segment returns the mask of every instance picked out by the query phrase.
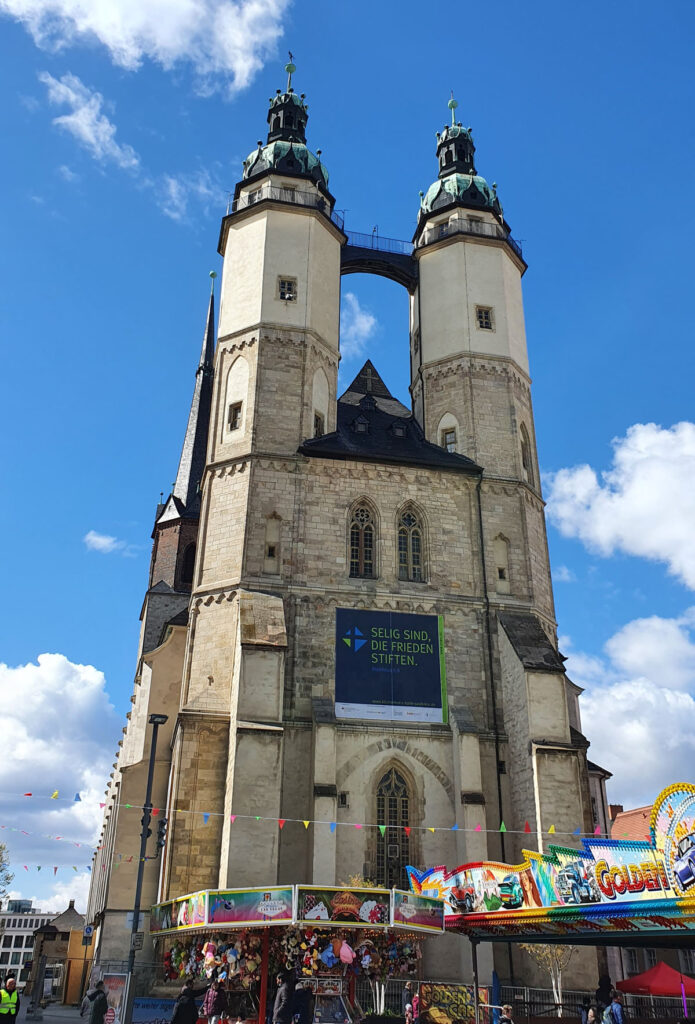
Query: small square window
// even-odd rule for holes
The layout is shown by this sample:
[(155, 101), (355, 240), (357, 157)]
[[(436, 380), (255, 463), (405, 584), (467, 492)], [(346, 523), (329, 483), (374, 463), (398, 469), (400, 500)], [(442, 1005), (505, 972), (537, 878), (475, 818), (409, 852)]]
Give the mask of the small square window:
[(321, 437), (324, 433), (324, 418), (322, 414), (315, 412), (314, 415), (314, 437)]
[(12, 943), (12, 935), (4, 935), (2, 939), (2, 945), (4, 948), (11, 947)]
[(10, 965), (20, 965), (20, 954), (12, 952), (10, 959)]
[(268, 544), (266, 547), (266, 557), (270, 559), (276, 559), (276, 548), (275, 544)]
[(476, 306), (476, 315), (477, 325), (479, 329), (490, 330), (494, 330), (494, 320), (492, 307)]
[(297, 280), (294, 278), (278, 278), (278, 297), (281, 301), (290, 302), (297, 302)]
[(405, 437), (405, 427), (401, 424), (396, 424), (393, 428), (393, 435), (400, 437)]
[(449, 453), (456, 453), (456, 430), (453, 428), (442, 430), (442, 439), (441, 444)]
[(230, 404), (228, 415), (228, 429), (231, 431), (239, 429), (241, 425), (242, 402)]
[(354, 423), (355, 432), (362, 433), (368, 433), (368, 421), (362, 418), (358, 418)]
[(248, 205), (252, 205), (256, 203), (261, 197), (261, 189), (257, 189), (248, 193)]
[(506, 568), (502, 567), (498, 567), (497, 571), (499, 580), (507, 580), (507, 572)]
[(0, 954), (0, 964), (8, 964), (9, 960), (9, 954), (10, 953), (4, 952)]
[(345, 791), (341, 791), (338, 795), (338, 803), (339, 807), (344, 808), (349, 808), (349, 794)]

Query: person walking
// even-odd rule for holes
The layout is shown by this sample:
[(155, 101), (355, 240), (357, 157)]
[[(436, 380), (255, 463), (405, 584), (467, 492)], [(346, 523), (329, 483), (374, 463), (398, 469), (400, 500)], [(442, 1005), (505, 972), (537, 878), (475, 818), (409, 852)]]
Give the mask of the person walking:
[(312, 1012), (312, 993), (310, 987), (300, 982), (295, 988), (293, 1003), (293, 1018), (297, 1024), (311, 1024), (313, 1015)]
[(407, 981), (405, 984), (402, 995), (402, 1011), (404, 1018), (406, 1015), (406, 1009), (409, 1004), (412, 1012), (412, 999), (413, 995), (411, 982)]
[(8, 975), (4, 983), (0, 989), (0, 1021), (3, 1024), (13, 1024), (17, 1017), (19, 1010), (20, 1002), (19, 995), (16, 989), (16, 978), (12, 975)]
[(91, 1007), (89, 1019), (89, 1024), (104, 1024), (104, 1020), (108, 1007), (108, 1001), (104, 983), (101, 979), (97, 983), (93, 991), (88, 995), (91, 1002)]
[(413, 1020), (417, 1021), (419, 1017), (419, 1005), (420, 1001), (418, 992), (417, 991), (413, 994), (412, 1001)]
[(214, 979), (204, 996), (202, 1007), (203, 1012), (208, 1018), (210, 1024), (219, 1024), (220, 1017), (226, 1015), (228, 1008), (228, 999), (226, 991), (220, 984), (219, 979)]
[(176, 1000), (171, 1020), (171, 1024), (197, 1024), (198, 1015), (198, 1011), (193, 990), (188, 984), (184, 984), (179, 995)]
[(276, 977), (277, 986), (278, 984), (273, 1010), (272, 1020), (273, 1024), (288, 1024), (292, 1021), (293, 1009), (293, 987), (291, 986), (289, 978), (280, 973)]
[(604, 1011), (602, 1019), (603, 1024), (626, 1024), (626, 1017), (624, 1009), (622, 1005), (622, 993), (616, 989), (611, 992), (611, 1001)]
[(499, 1024), (513, 1024), (512, 1015), (512, 1006), (508, 1004), (502, 1005), (502, 1013), (499, 1019)]

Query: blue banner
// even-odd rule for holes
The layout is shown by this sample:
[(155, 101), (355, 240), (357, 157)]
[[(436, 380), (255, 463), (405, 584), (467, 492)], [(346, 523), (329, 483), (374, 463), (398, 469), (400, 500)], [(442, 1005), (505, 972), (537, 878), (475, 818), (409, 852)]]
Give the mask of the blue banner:
[(335, 701), (336, 717), (378, 720), (428, 722), (447, 722), (447, 711), (443, 624), (442, 616), (337, 608), (336, 613), (336, 644)]

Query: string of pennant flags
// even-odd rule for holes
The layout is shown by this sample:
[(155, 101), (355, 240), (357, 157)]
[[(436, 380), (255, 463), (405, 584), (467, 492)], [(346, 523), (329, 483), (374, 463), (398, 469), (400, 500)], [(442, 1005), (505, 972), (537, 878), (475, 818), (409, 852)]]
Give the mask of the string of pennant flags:
[[(395, 826), (366, 822), (350, 822), (315, 819), (282, 818), (273, 816), (240, 814), (229, 813), (229, 820), (232, 825), (236, 821), (274, 822), (281, 831), (288, 824), (301, 824), (307, 831), (310, 825), (328, 826), (330, 833), (335, 833), (338, 828), (377, 829), (383, 837), (387, 829), (398, 828), (403, 830), (408, 837), (412, 831), (436, 833), (446, 831), (469, 833), (505, 833), (522, 835), (534, 832), (529, 822), (525, 821), (523, 829), (509, 829), (503, 820), (497, 828), (485, 828), (480, 824), (467, 828), (460, 826), (457, 822), (450, 825)], [(601, 828), (597, 825), (592, 832), (584, 832), (580, 827), (565, 831), (557, 830), (554, 823), (542, 830), (546, 835), (569, 836), (577, 838), (587, 838), (601, 835)], [(175, 809), (169, 813), (175, 815), (192, 815), (202, 817), (203, 824), (207, 825), (211, 817), (217, 818), (226, 817), (224, 812)], [(69, 799), (70, 803), (82, 802), (78, 792), (73, 798), (61, 798), (58, 790), (54, 790), (50, 795), (46, 794), (49, 799), (65, 801)], [(144, 806), (135, 804), (115, 802), (113, 806), (120, 809), (145, 811)], [(161, 809), (153, 806), (150, 813), (155, 818), (161, 813)], [(64, 837), (41, 835), (45, 838), (67, 841)], [(27, 792), (22, 795), (28, 798), (35, 798), (35, 793)], [(12, 829), (27, 835), (32, 834), (20, 829)], [(101, 801), (98, 806), (102, 809), (107, 805)], [(88, 846), (88, 844), (73, 843), (77, 846)], [(98, 851), (102, 847), (90, 848)], [(650, 836), (646, 834), (645, 839), (649, 840)], [(36, 794), (39, 799), (43, 796)]]

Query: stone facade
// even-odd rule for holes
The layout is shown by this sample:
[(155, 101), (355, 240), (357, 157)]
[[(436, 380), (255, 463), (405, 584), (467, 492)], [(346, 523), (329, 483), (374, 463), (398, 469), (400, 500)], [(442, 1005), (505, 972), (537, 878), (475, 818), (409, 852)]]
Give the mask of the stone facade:
[[(457, 235), (416, 244), (417, 284), (411, 298), (411, 393), (420, 453), (446, 443), (443, 430), (454, 431), (453, 448), (463, 459), (442, 461), (330, 452), (307, 442), (316, 432), (341, 437), (337, 387), (341, 247), (346, 238), (308, 189), (305, 200), (275, 195), (282, 180), (270, 172), (264, 180), (277, 190), (249, 199), (259, 182), (238, 186), (235, 211), (223, 221), (220, 245), (224, 263), (205, 470), (201, 483), (197, 552), (187, 627), (174, 623), (153, 650), (153, 623), (160, 580), (178, 590), (177, 565), (186, 519), (169, 536), (160, 517), (142, 636), (133, 715), (109, 790), (103, 847), (113, 855), (138, 829), (114, 808), (141, 787), (148, 752), (147, 711), (169, 713), (156, 779), (157, 799), (167, 807), (169, 830), (160, 879), (148, 864), (147, 899), (165, 899), (204, 888), (300, 882), (338, 884), (352, 874), (379, 877), (376, 829), (328, 829), (327, 823), (377, 822), (378, 783), (394, 767), (407, 789), (411, 835), (406, 855), (417, 866), (520, 857), (521, 844), (513, 832), (531, 823), (526, 845), (537, 850), (551, 821), (558, 830), (591, 822), (586, 755), (576, 704), (556, 649), (556, 628), (533, 420), (521, 294), (524, 263), (503, 237)], [(336, 608), (432, 614), (444, 618), (449, 721), (437, 724), (345, 720), (334, 715)], [(121, 871), (118, 888), (104, 856), (106, 881), (95, 871), (90, 914), (103, 925), (99, 942), (114, 956), (108, 914), (122, 913), (133, 874)], [(375, 530), (374, 573), (369, 579), (350, 577), (350, 518), (357, 503), (370, 508)], [(422, 579), (399, 578), (398, 519), (405, 507), (418, 514), (422, 536)], [(450, 936), (425, 954), (424, 975), (433, 978), (469, 978), (470, 962), (461, 942)], [(481, 970), (543, 983), (529, 963), (500, 949), (483, 953)], [(571, 987), (595, 985), (596, 955), (577, 957)], [(380, 399), (396, 418), (409, 415), (387, 392)], [(370, 388), (343, 398), (358, 412)], [(279, 830), (277, 818), (313, 822)], [(283, 299), (280, 282), (294, 281), (292, 300)], [(459, 831), (429, 832), (429, 826), (455, 823)], [(479, 306), (489, 311), (489, 328), (480, 328)], [(430, 229), (450, 221), (437, 214)], [(494, 226), (491, 212), (478, 219)]]

